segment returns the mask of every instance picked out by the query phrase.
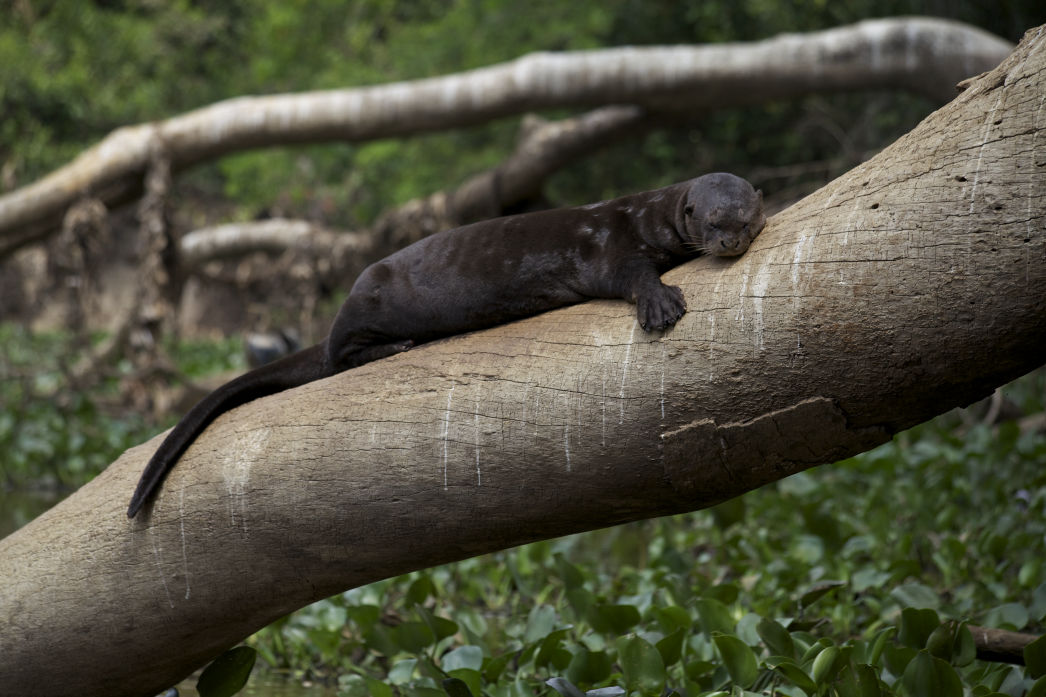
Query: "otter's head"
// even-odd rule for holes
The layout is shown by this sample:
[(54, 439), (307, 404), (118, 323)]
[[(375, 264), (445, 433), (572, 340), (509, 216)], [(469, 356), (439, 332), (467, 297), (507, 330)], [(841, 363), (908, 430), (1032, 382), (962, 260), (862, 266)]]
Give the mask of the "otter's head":
[(683, 205), (683, 222), (687, 242), (707, 254), (724, 257), (736, 256), (744, 253), (752, 241), (764, 227), (766, 219), (763, 208), (762, 192), (756, 190), (744, 179), (728, 173), (712, 173), (700, 177), (692, 181)]

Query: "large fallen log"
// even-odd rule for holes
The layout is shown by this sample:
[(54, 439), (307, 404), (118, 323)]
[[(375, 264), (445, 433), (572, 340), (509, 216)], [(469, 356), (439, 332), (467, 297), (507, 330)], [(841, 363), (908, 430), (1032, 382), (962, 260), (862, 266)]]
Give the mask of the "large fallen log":
[(226, 647), (294, 608), (347, 588), (415, 569), (557, 535), (703, 507), (801, 470), (868, 449), (904, 428), (985, 395), (994, 387), (1045, 362), (1046, 339), (1046, 33), (1033, 29), (1012, 56), (881, 154), (772, 219), (746, 255), (733, 262), (702, 258), (665, 275), (685, 291), (690, 310), (674, 330), (650, 336), (637, 327), (632, 307), (622, 302), (593, 302), (427, 346), (239, 408), (216, 421), (173, 469), (153, 507), (133, 521), (125, 517), (127, 498), (158, 439), (128, 451), (90, 484), (0, 544), (0, 685), (12, 695), (147, 695), (175, 682)]

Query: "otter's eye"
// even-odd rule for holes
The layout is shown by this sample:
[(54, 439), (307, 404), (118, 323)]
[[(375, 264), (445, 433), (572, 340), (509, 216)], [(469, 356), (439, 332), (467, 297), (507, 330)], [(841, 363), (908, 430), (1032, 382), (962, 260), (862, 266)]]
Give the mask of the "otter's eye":
[(691, 217), (693, 213), (694, 207), (691, 205), (689, 205), (684, 208), (684, 212), (686, 217)]

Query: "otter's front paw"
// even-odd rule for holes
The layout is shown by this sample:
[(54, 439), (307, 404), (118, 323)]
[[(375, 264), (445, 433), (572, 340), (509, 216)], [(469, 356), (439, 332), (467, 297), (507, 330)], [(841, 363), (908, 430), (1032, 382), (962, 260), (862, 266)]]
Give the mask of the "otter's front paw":
[(649, 332), (663, 330), (673, 325), (685, 314), (686, 306), (682, 291), (678, 287), (672, 286), (660, 285), (650, 292), (637, 298), (637, 318), (642, 328)]

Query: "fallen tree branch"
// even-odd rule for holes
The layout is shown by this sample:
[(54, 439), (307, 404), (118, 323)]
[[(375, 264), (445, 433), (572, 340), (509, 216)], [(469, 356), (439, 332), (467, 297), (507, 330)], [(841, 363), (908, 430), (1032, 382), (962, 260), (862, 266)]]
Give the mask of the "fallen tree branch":
[(1035, 635), (999, 629), (967, 625), (973, 637), (978, 660), (1007, 663), (1015, 665), (1025, 665), (1024, 648), (1040, 637)]
[(349, 266), (349, 255), (366, 255), (379, 247), (397, 249), (432, 233), (467, 222), (502, 215), (505, 209), (536, 195), (545, 179), (559, 169), (608, 143), (625, 132), (635, 133), (642, 130), (647, 120), (644, 112), (636, 107), (605, 107), (582, 115), (554, 122), (524, 123), (524, 132), (516, 149), (504, 162), (471, 178), (455, 190), (443, 191), (408, 202), (381, 216), (370, 230), (355, 232), (336, 232), (303, 220), (279, 219), (229, 224), (196, 230), (182, 237), (180, 259), (189, 272), (212, 260), (237, 257), (257, 250), (279, 255), (293, 248), (330, 256), (330, 269), (343, 269)]
[(0, 684), (15, 694), (145, 695), (174, 683), (230, 644), (295, 608), (350, 587), (424, 567), (544, 538), (707, 506), (798, 471), (837, 460), (887, 440), (892, 433), (988, 394), (997, 386), (1045, 362), (1046, 325), (1046, 176), (1042, 95), (1046, 93), (1046, 35), (1033, 30), (1013, 55), (891, 147), (773, 218), (746, 254), (733, 262), (704, 257), (667, 273), (665, 281), (682, 287), (690, 309), (671, 332), (650, 336), (637, 327), (633, 307), (619, 301), (595, 301), (424, 346), (239, 408), (217, 419), (184, 455), (147, 511), (130, 521), (123, 515), (128, 495), (160, 437), (129, 451), (83, 489), (0, 543)]
[(701, 46), (635, 47), (559, 53), (534, 53), (506, 63), (447, 76), (368, 87), (293, 94), (235, 98), (162, 121), (118, 129), (70, 163), (38, 181), (0, 197), (0, 248), (7, 253), (53, 229), (71, 203), (87, 192), (111, 206), (140, 191), (142, 175), (148, 164), (150, 143), (163, 141), (175, 170), (238, 151), (266, 146), (325, 141), (361, 141), (462, 127), (539, 109), (633, 103), (650, 111), (701, 112), (821, 92), (887, 88), (911, 90), (939, 101), (950, 99), (957, 81), (995, 66), (1012, 48), (1007, 42), (970, 26), (936, 18), (877, 19), (805, 35), (785, 35), (757, 42)]

